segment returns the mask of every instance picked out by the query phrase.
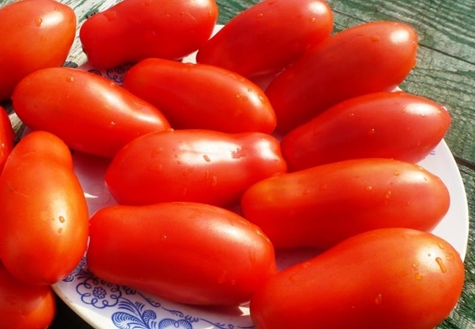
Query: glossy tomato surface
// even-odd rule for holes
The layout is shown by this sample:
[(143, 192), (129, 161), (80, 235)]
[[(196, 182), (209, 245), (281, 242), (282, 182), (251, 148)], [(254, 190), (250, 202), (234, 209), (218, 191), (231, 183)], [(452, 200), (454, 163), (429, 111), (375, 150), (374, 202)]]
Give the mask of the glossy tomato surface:
[(356, 97), (340, 103), (318, 115), (307, 123), (293, 130), (284, 137), (281, 143), (282, 152), (291, 170), (299, 170), (322, 164), (357, 158), (379, 157), (390, 158), (416, 163), (426, 157), (440, 142), (450, 127), (451, 119), (450, 114), (444, 106), (429, 99), (403, 92), (379, 92)]
[(107, 157), (111, 157), (127, 143), (139, 136), (153, 131), (170, 129), (170, 125), (161, 112), (155, 107), (129, 92), (120, 86), (98, 75), (77, 69), (63, 67), (61, 68), (50, 68), (37, 71), (24, 78), (15, 89), (12, 99), (14, 108), (18, 116), (26, 126), (34, 130), (42, 130), (50, 132), (61, 138), (70, 148), (86, 153)]
[(347, 99), (369, 93), (383, 91), (391, 91), (401, 83), (415, 65), (418, 42), (418, 37), (414, 29), (409, 25), (402, 23), (383, 21), (377, 21), (354, 26), (346, 29), (328, 38), (305, 53), (302, 57), (273, 80), (266, 90), (267, 95), (273, 106), (277, 116), (277, 125), (280, 131), (288, 131), (308, 121), (316, 115), (336, 104)]
[(144, 60), (132, 67), (126, 74), (123, 86), (136, 95), (156, 106), (166, 117), (175, 129), (207, 129), (233, 133), (256, 131), (266, 133), (272, 132), (276, 125), (276, 119), (274, 111), (263, 90), (252, 82), (233, 72), (212, 65), (183, 63), (175, 61), (154, 58)]
[(74, 269), (82, 258), (86, 249), (88, 234), (88, 221), (89, 217), (87, 205), (82, 188), (73, 170), (71, 155), (66, 145), (57, 136), (39, 130), (28, 135), (19, 142), (10, 154), (0, 177), (0, 212), (2, 216), (2, 224), (0, 228), (0, 256), (5, 266), (12, 275), (23, 282), (34, 285), (51, 285), (61, 280)]
[(251, 316), (257, 329), (313, 328), (318, 329), (432, 329), (449, 315), (459, 299), (464, 283), (464, 264), (457, 252), (449, 243), (429, 233), (401, 228), (392, 228), (369, 231), (348, 239), (329, 250), (313, 258), (286, 269), (270, 279), (255, 292), (250, 304)]
[(222, 206), (228, 206), (238, 202), (243, 192), (250, 186), (260, 180), (286, 171), (286, 164), (281, 155), (278, 140), (269, 134), (249, 132), (251, 133), (231, 134), (208, 130), (186, 129), (151, 133), (136, 139), (119, 151), (106, 171), (105, 180), (107, 187), (111, 194), (119, 203), (133, 205), (142, 205), (168, 201), (190, 201), (206, 203)]
[(124, 0), (104, 11), (97, 13), (85, 21), (80, 30), (80, 39), (89, 62), (94, 68), (111, 68), (126, 62), (134, 62), (147, 58), (155, 57), (175, 60), (184, 57), (198, 49), (212, 34), (218, 15), (218, 7), (214, 0), (189, 1), (185, 0), (162, 1), (144, 0)]
[(257, 76), (277, 73), (301, 56), (305, 51), (319, 43), (329, 36), (333, 29), (333, 14), (328, 4), (322, 0), (266, 0), (257, 3), (235, 16), (215, 35), (198, 50), (197, 57), (198, 62), (222, 67), (238, 73), (250, 79)]
[(428, 231), (436, 226), (447, 212), (450, 204), (450, 196), (447, 188), (440, 178), (417, 165), (390, 159), (376, 158), (365, 158), (337, 162), (268, 178), (253, 185), (244, 194), (241, 201), (242, 210), (245, 218), (258, 225), (271, 240), (276, 248), (290, 248), (307, 246), (326, 249), (353, 235), (373, 229), (391, 227), (404, 227)]
[(0, 8), (0, 56), (0, 100), (9, 99), (17, 83), (28, 74), (43, 68), (61, 66), (65, 62), (74, 40), (76, 31), (76, 15), (71, 7), (53, 0), (24, 0), (11, 3)]
[(87, 256), (88, 268), (97, 276), (112, 283), (123, 284), (164, 297), (168, 300), (187, 304), (208, 305), (236, 305), (248, 301), (253, 293), (260, 285), (277, 271), (273, 246), (257, 227), (233, 212), (218, 207), (197, 203), (162, 203), (146, 206), (113, 206), (101, 209), (91, 217), (91, 240)]
[(3, 265), (0, 265), (0, 329), (45, 329), (52, 323), (56, 312), (55, 296), (51, 286), (32, 286), (19, 281), (10, 274)]

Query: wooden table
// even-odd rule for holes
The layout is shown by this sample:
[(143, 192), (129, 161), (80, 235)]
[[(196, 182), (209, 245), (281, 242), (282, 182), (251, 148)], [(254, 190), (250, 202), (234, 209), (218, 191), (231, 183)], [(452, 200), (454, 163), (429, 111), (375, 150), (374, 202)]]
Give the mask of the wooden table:
[[(463, 178), (466, 190), (470, 212), (475, 214), (475, 0), (327, 0), (333, 9), (335, 18), (335, 31), (364, 22), (376, 20), (392, 20), (405, 22), (414, 26), (420, 36), (420, 46), (417, 66), (402, 86), (406, 91), (431, 98), (447, 106), (453, 118), (452, 126), (446, 137), (446, 141), (453, 153)], [(471, 222), (469, 243), (466, 259), (466, 284), (460, 302), (449, 318), (437, 327), (440, 329), (475, 329), (475, 254), (474, 245), (475, 219), (472, 215)], [(75, 9), (79, 22), (82, 23), (88, 15), (111, 6), (117, 0), (61, 0)], [(58, 315), (51, 329), (68, 328), (91, 328), (58, 299)], [(218, 0), (220, 11), (219, 23), (224, 24), (238, 12), (259, 1), (257, 0)], [(79, 64), (83, 63), (86, 59), (77, 40), (71, 53), (69, 60)], [(13, 0), (0, 0), (1, 5)], [(417, 302), (416, 295), (413, 302)]]

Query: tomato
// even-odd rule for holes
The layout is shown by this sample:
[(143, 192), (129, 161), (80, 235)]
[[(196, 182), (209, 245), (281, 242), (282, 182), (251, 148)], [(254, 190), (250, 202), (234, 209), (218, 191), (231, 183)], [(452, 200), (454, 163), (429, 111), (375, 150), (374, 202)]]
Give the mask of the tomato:
[(111, 68), (126, 62), (134, 62), (142, 59), (154, 57), (170, 59), (180, 59), (197, 50), (212, 34), (218, 15), (218, 7), (214, 0), (189, 1), (185, 0), (164, 1), (142, 0), (125, 0), (102, 12), (96, 14), (85, 21), (80, 30), (80, 39), (89, 62), (94, 68)]
[(251, 79), (255, 76), (275, 74), (294, 61), (310, 48), (319, 43), (329, 36), (333, 28), (333, 14), (328, 4), (322, 0), (265, 0), (258, 3), (241, 12), (229, 21), (222, 29), (200, 48), (197, 54), (197, 61), (201, 63), (210, 64), (228, 69)]
[(319, 329), (432, 329), (448, 316), (460, 297), (464, 281), (464, 265), (456, 250), (449, 243), (438, 237), (429, 233), (410, 229), (395, 228), (375, 230), (360, 234), (342, 242), (329, 250), (309, 260), (285, 269), (265, 282), (252, 297), (250, 305), (250, 313), (256, 328), (263, 329), (312, 328)]
[(107, 157), (111, 157), (128, 142), (139, 136), (153, 131), (170, 129), (170, 124), (158, 109), (114, 83), (98, 75), (77, 69), (63, 67), (61, 68), (50, 68), (37, 71), (29, 75), (21, 81), (15, 90), (12, 98), (15, 111), (24, 124), (34, 130), (42, 130), (50, 132), (61, 138), (70, 148), (86, 153)]
[(356, 97), (342, 102), (318, 115), (310, 121), (287, 134), (281, 141), (282, 152), (291, 170), (299, 170), (327, 163), (355, 158), (374, 157), (392, 158), (415, 163), (426, 157), (442, 139), (450, 127), (451, 118), (449, 113), (445, 107), (429, 99), (403, 92), (379, 92)]
[(0, 100), (9, 99), (17, 83), (28, 74), (42, 68), (61, 66), (65, 62), (74, 40), (76, 31), (76, 17), (73, 9), (66, 5), (53, 0), (22, 0), (6, 5), (0, 9), (0, 57)]
[(248, 301), (255, 290), (266, 280), (277, 272), (273, 246), (257, 227), (233, 212), (214, 206), (197, 203), (161, 203), (147, 206), (112, 206), (100, 209), (91, 218), (91, 238), (87, 256), (87, 262), (90, 270), (99, 277), (109, 282), (137, 288), (179, 303), (203, 305), (236, 305)]
[(105, 174), (105, 180), (108, 190), (119, 204), (142, 205), (168, 201), (192, 201), (224, 206), (236, 203), (247, 188), (261, 179), (286, 171), (286, 164), (281, 155), (278, 140), (271, 135), (260, 133), (229, 134), (210, 130), (197, 130), (191, 129), (150, 133), (134, 140), (121, 149), (113, 159)]
[(34, 286), (28, 285), (14, 278), (6, 269), (3, 265), (0, 265), (0, 329), (43, 329), (48, 327), (53, 321), (56, 311), (55, 296), (51, 286)]
[(82, 188), (73, 170), (72, 158), (69, 149), (59, 138), (47, 132), (36, 131), (23, 138), (10, 153), (0, 179), (0, 211), (2, 218), (0, 229), (0, 256), (6, 268), (16, 278), (31, 285), (49, 285), (60, 281), (74, 269), (82, 258), (86, 249), (88, 234), (88, 208)]
[(389, 227), (404, 227), (422, 230), (429, 230), (435, 227), (447, 212), (450, 204), (449, 192), (443, 181), (420, 166), (391, 159), (375, 158), (364, 158), (327, 164), (291, 173), (271, 177), (261, 181), (250, 187), (244, 194), (241, 201), (242, 210), (244, 217), (259, 226), (271, 240), (276, 248), (289, 248), (307, 246), (326, 249), (355, 234), (373, 229)]
[(7, 112), (4, 108), (0, 106), (0, 174), (2, 171), (5, 163), (10, 153), (13, 148), (14, 144), (15, 133), (13, 129), (12, 124), (10, 120)]
[(147, 59), (140, 62), (130, 69), (125, 77), (123, 86), (128, 90), (159, 108), (174, 128), (181, 129), (191, 128), (217, 130), (232, 133), (255, 131), (269, 133), (273, 131), (276, 125), (276, 120), (274, 111), (263, 91), (257, 85), (242, 77), (227, 70), (210, 65), (185, 63), (160, 59)]
[(288, 131), (306, 122), (321, 112), (338, 103), (347, 99), (369, 93), (383, 91), (390, 91), (399, 85), (406, 77), (415, 64), (418, 42), (418, 36), (412, 27), (403, 23), (383, 21), (364, 23), (344, 30), (328, 38), (308, 51), (292, 65), (272, 81), (265, 91), (276, 113), (278, 130)]

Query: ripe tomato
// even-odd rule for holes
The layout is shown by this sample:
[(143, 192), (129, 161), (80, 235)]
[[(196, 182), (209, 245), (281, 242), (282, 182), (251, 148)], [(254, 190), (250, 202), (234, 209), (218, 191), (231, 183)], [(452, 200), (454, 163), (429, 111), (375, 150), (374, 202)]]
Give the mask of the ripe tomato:
[(168, 201), (192, 201), (224, 206), (236, 203), (247, 188), (261, 179), (286, 171), (286, 164), (281, 155), (278, 140), (268, 134), (258, 133), (229, 134), (210, 130), (177, 130), (151, 133), (133, 140), (117, 153), (105, 174), (105, 181), (108, 189), (119, 204), (142, 205)]
[(38, 131), (30, 134), (23, 138), (10, 153), (0, 179), (0, 212), (2, 216), (2, 224), (0, 228), (0, 256), (5, 266), (12, 275), (21, 281), (35, 285), (47, 285), (56, 283), (70, 273), (78, 264), (85, 252), (88, 238), (88, 208), (82, 188), (73, 170), (71, 155), (69, 149), (58, 137), (46, 132)]
[(319, 113), (340, 102), (347, 99), (369, 93), (383, 91), (390, 91), (402, 82), (415, 64), (416, 58), (418, 36), (412, 27), (402, 23), (379, 21), (359, 25), (344, 30), (328, 38), (308, 51), (304, 55), (272, 81), (266, 91), (268, 97), (276, 112), (278, 130), (288, 131), (306, 122)]
[(134, 62), (142, 59), (155, 57), (170, 59), (179, 59), (197, 50), (212, 34), (218, 15), (218, 7), (214, 0), (189, 1), (185, 0), (163, 1), (141, 0), (125, 0), (104, 11), (94, 15), (85, 21), (80, 30), (80, 39), (89, 62), (92, 66), (99, 69), (110, 68), (126, 62)]
[(450, 114), (445, 107), (429, 99), (403, 92), (379, 92), (356, 97), (342, 102), (318, 115), (312, 120), (288, 133), (281, 141), (282, 152), (291, 170), (299, 170), (327, 163), (356, 158), (377, 157), (392, 158), (415, 163), (426, 157), (442, 139), (448, 130), (451, 122)]
[(430, 230), (441, 220), (448, 210), (450, 202), (449, 190), (438, 177), (417, 165), (391, 159), (365, 158), (364, 159), (348, 160), (314, 167), (296, 172), (270, 177), (255, 184), (244, 193), (241, 202), (244, 217), (259, 226), (271, 240), (276, 248), (288, 248), (308, 246), (326, 249), (355, 234), (377, 228), (392, 227), (404, 227), (422, 230)]
[(214, 206), (196, 203), (161, 203), (147, 206), (112, 206), (100, 209), (91, 218), (91, 237), (87, 257), (89, 269), (97, 276), (109, 282), (129, 286), (158, 295), (173, 301), (187, 304), (210, 305), (236, 305), (248, 301), (257, 287), (277, 272), (273, 246), (257, 227), (233, 212)]
[(34, 286), (28, 285), (16, 279), (8, 272), (4, 266), (0, 264), (0, 329), (43, 329), (48, 327), (53, 321), (56, 311), (55, 296), (51, 286)]
[(15, 111), (24, 124), (34, 130), (42, 130), (50, 132), (61, 138), (70, 148), (87, 153), (107, 157), (111, 157), (127, 143), (137, 137), (153, 131), (170, 129), (169, 123), (160, 111), (153, 106), (127, 91), (118, 85), (98, 75), (77, 69), (63, 67), (61, 68), (50, 68), (37, 71), (29, 75), (21, 81), (15, 90), (12, 98)]
[(181, 129), (191, 128), (217, 130), (232, 133), (255, 131), (269, 133), (273, 131), (276, 125), (276, 120), (274, 111), (263, 91), (257, 85), (242, 77), (227, 70), (210, 65), (185, 63), (161, 59), (147, 59), (140, 62), (130, 69), (125, 77), (123, 86), (131, 92), (159, 108), (174, 128)]
[(13, 148), (15, 135), (11, 122), (7, 113), (5, 109), (0, 106), (0, 174), (2, 171), (5, 163), (10, 153)]
[(253, 5), (230, 20), (221, 30), (199, 49), (197, 56), (197, 62), (218, 66), (225, 68), (251, 79), (255, 76), (275, 74), (294, 61), (310, 48), (319, 43), (329, 36), (333, 28), (333, 14), (328, 4), (322, 0), (266, 0)]
[(66, 59), (73, 43), (76, 31), (76, 17), (73, 9), (66, 5), (53, 0), (22, 0), (6, 5), (0, 9), (0, 66), (0, 100), (9, 99), (16, 85), (24, 76), (41, 68), (62, 66)]
[(464, 281), (464, 265), (456, 250), (446, 241), (429, 233), (401, 228), (375, 230), (360, 234), (309, 260), (283, 270), (263, 284), (252, 297), (250, 305), (250, 313), (256, 327), (262, 329), (311, 328), (320, 329), (432, 329), (448, 316), (460, 297)]

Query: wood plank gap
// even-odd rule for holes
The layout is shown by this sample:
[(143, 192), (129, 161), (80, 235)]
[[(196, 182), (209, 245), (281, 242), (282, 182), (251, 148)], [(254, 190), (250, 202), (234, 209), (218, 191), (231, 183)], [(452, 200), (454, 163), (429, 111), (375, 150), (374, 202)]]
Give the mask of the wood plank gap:
[(455, 161), (459, 166), (463, 166), (467, 168), (475, 171), (475, 163), (473, 162), (468, 161), (465, 159), (455, 156), (454, 157)]

